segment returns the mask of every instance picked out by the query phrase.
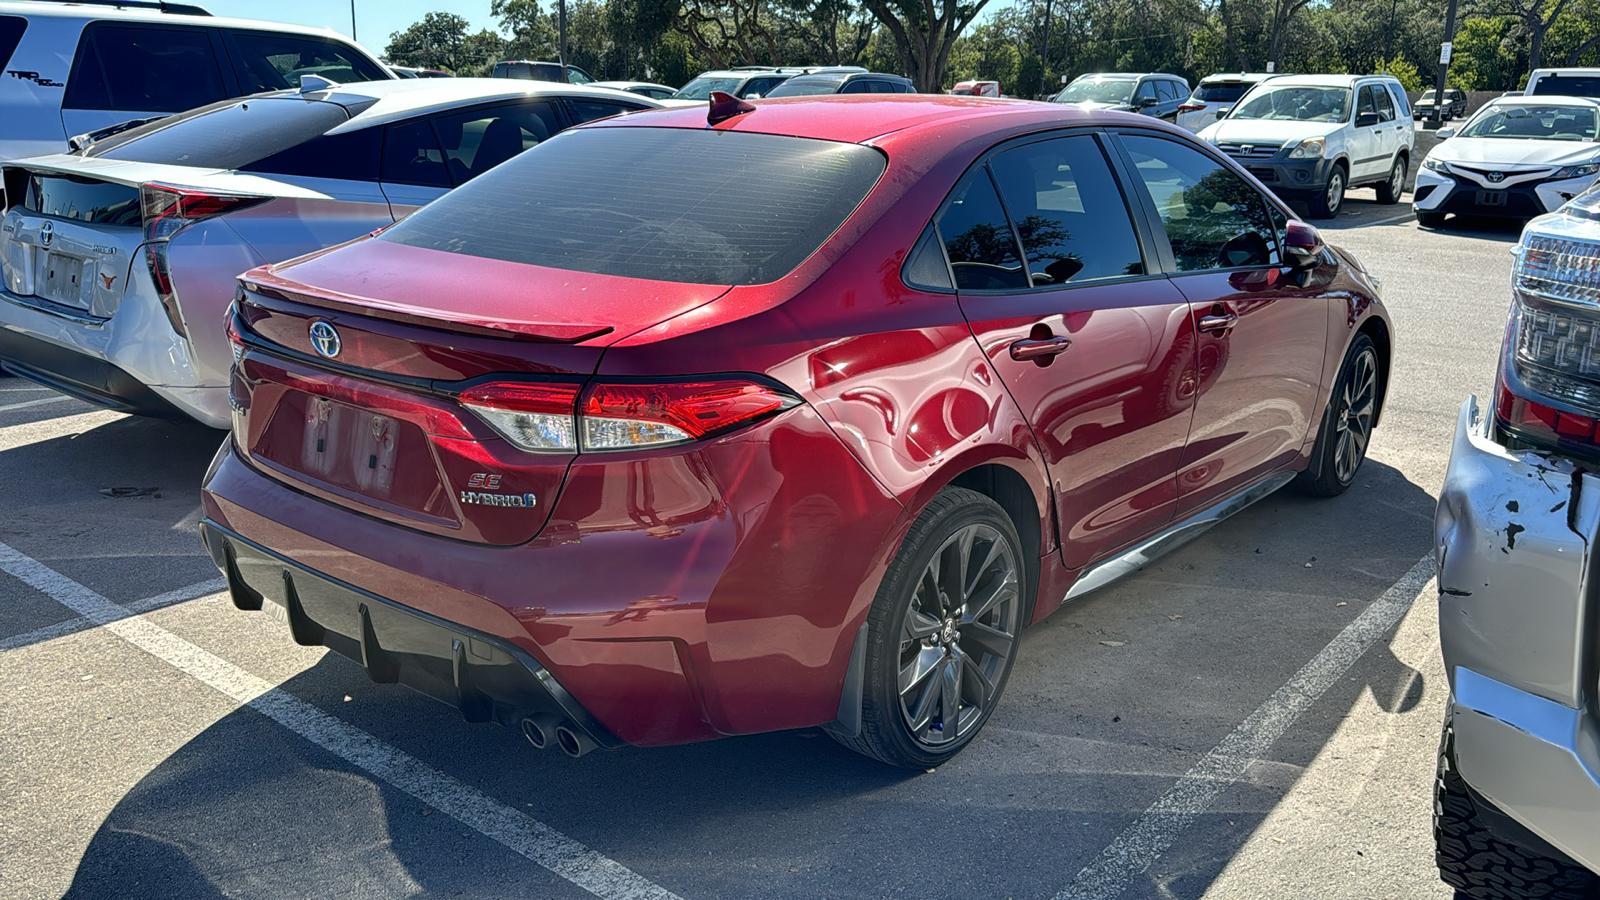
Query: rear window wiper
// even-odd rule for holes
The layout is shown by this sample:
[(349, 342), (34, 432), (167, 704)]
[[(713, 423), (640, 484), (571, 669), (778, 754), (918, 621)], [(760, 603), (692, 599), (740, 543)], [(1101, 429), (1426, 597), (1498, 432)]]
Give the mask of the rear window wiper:
[(137, 127), (164, 119), (168, 115), (158, 115), (149, 117), (132, 119), (83, 134), (71, 137), (68, 141), (69, 152), (79, 152), (96, 142)]

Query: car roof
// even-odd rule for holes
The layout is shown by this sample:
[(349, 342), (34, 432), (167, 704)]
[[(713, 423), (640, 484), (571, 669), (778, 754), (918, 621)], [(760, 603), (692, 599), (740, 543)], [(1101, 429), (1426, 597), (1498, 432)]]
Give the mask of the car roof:
[(1504, 106), (1527, 105), (1550, 106), (1567, 106), (1583, 108), (1593, 108), (1600, 107), (1600, 99), (1565, 95), (1528, 95), (1520, 94), (1493, 98), (1484, 106)]
[[(592, 97), (596, 99), (616, 99), (649, 106), (656, 105), (649, 98), (615, 89), (559, 83), (499, 78), (450, 78), (446, 79), (412, 79), (341, 84), (323, 91), (310, 92), (307, 96), (349, 106), (365, 106), (362, 110), (329, 133), (343, 133), (428, 113), (474, 103), (534, 96)], [(301, 92), (277, 92), (274, 96), (291, 96)]]
[(1201, 78), (1199, 83), (1204, 84), (1217, 82), (1260, 81), (1287, 76), (1274, 73), (1218, 73)]
[[(805, 137), (851, 143), (865, 143), (898, 132), (922, 131), (928, 140), (956, 140), (962, 123), (983, 118), (993, 122), (995, 131), (1007, 126), (1048, 128), (1102, 124), (1155, 125), (1148, 116), (1099, 110), (1085, 110), (1069, 105), (1033, 101), (940, 94), (846, 94), (836, 95), (769, 98), (753, 101), (754, 110), (713, 125), (712, 129)], [(697, 103), (692, 106), (668, 108), (594, 122), (580, 127), (666, 127), (706, 129), (708, 104)]]
[(310, 27), (262, 20), (207, 16), (198, 16), (164, 12), (157, 9), (59, 3), (48, 0), (27, 0), (23, 2), (0, 0), (0, 14), (21, 16), (29, 18), (57, 18), (87, 21), (121, 21), (145, 23), (178, 24), (206, 27), (218, 27), (300, 34), (313, 34), (337, 39), (345, 43), (355, 43), (348, 37), (331, 29)]
[(625, 86), (630, 87), (643, 87), (660, 88), (668, 90), (676, 90), (667, 85), (653, 82), (639, 81), (611, 80), (609, 81), (596, 81), (588, 86), (603, 88), (614, 88), (621, 89)]
[(1272, 78), (1281, 85), (1294, 86), (1310, 86), (1349, 87), (1360, 81), (1371, 80), (1398, 83), (1392, 75), (1373, 74), (1365, 75), (1335, 74), (1305, 74), (1301, 75), (1283, 75)]
[(1073, 80), (1135, 80), (1155, 73), (1086, 73)]

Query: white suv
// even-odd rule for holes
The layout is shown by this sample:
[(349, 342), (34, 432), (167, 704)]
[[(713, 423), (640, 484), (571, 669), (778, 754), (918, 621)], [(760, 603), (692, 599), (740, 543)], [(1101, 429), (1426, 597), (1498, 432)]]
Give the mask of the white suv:
[(213, 18), (197, 5), (151, 2), (0, 2), (0, 156), (0, 161), (66, 151), (69, 138), (124, 123), (179, 112), (234, 97), (298, 87), (301, 75), (318, 75), (336, 82), (386, 80), (396, 77), (373, 56), (335, 32), (247, 20)]
[(1255, 177), (1281, 197), (1306, 199), (1312, 217), (1331, 218), (1339, 213), (1348, 187), (1375, 186), (1379, 204), (1395, 204), (1401, 199), (1414, 146), (1414, 125), (1404, 89), (1393, 76), (1300, 75), (1279, 77), (1260, 83), (1221, 119), (1198, 134), (1243, 165)]

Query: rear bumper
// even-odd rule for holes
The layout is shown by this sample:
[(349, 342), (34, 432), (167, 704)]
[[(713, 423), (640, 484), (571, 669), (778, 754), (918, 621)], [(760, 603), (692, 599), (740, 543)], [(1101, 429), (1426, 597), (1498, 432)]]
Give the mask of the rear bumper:
[(1460, 772), (1474, 791), (1531, 831), (1591, 869), (1600, 870), (1600, 726), (1594, 714), (1593, 671), (1586, 658), (1591, 630), (1591, 543), (1600, 530), (1600, 479), (1578, 472), (1558, 458), (1525, 452), (1512, 453), (1489, 437), (1480, 421), (1475, 397), (1462, 406), (1434, 529), (1439, 560), (1439, 614), (1441, 649), (1453, 689), (1456, 750)]
[(225, 383), (205, 378), (196, 370), (189, 342), (175, 333), (158, 301), (138, 287), (131, 288), (109, 320), (96, 320), (55, 312), (0, 288), (0, 359), (13, 372), (95, 404), (122, 411), (173, 418), (192, 418), (214, 428), (228, 429), (231, 419)]
[[(661, 745), (824, 724), (837, 718), (856, 631), (865, 618), (891, 550), (909, 525), (905, 509), (875, 482), (809, 406), (802, 406), (742, 433), (691, 449), (577, 459), (551, 503), (550, 518), (539, 536), (524, 545), (497, 546), (426, 533), (308, 495), (258, 470), (230, 440), (225, 442), (204, 482), (203, 504), (211, 525), (325, 579), (435, 618), (462, 633), (484, 636), (533, 659), (611, 734), (632, 745)], [(453, 696), (450, 685), (430, 693)]]
[(375, 683), (400, 683), (456, 707), (468, 722), (494, 721), (517, 728), (525, 717), (549, 717), (552, 728), (562, 722), (588, 736), (598, 747), (615, 748), (624, 744), (595, 720), (530, 654), (489, 635), (447, 621), (336, 580), (288, 560), (207, 520), (201, 524), (200, 535), (214, 562), (226, 577), (235, 607), (255, 611), (273, 603), (298, 644), (327, 647), (362, 665)]

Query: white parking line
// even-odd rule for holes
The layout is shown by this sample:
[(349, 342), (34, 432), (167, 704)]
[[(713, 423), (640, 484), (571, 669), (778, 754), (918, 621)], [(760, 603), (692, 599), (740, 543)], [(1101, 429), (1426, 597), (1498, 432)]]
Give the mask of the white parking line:
[(1203, 757), (1179, 781), (1149, 807), (1058, 894), (1054, 900), (1109, 900), (1118, 896), (1172, 846), (1179, 835), (1258, 760), (1367, 650), (1400, 621), (1437, 570), (1431, 553), (1416, 564), (1233, 731)]
[(55, 396), (0, 406), (0, 413), (6, 412), (50, 404), (63, 402), (74, 399), (64, 395)]
[(1356, 228), (1371, 227), (1401, 222), (1414, 219), (1414, 213), (1408, 211), (1407, 213), (1371, 222), (1361, 222), (1355, 224), (1349, 227)]
[(283, 691), (268, 682), (176, 636), (97, 593), (0, 542), (0, 569), (71, 609), (121, 639), (275, 721), (304, 738), (420, 800), (604, 900), (678, 900), (675, 895), (625, 867), (513, 808)]
[[(214, 594), (226, 588), (226, 579), (219, 577), (130, 603), (125, 605), (126, 615), (141, 614)], [(95, 627), (100, 624), (86, 617), (81, 616), (0, 640), (0, 652), (11, 650), (62, 637)]]

